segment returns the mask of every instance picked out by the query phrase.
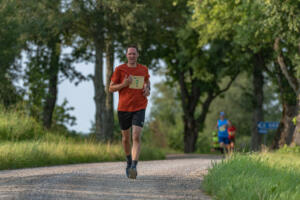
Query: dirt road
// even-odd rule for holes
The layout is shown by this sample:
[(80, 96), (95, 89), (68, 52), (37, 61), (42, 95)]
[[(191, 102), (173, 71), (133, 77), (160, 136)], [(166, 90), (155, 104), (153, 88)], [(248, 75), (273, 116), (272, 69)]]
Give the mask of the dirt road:
[(116, 162), (87, 164), (69, 165), (62, 166), (0, 171), (0, 200), (63, 200), (67, 199), (78, 200), (116, 200), (123, 199), (128, 200), (135, 199), (161, 199), (165, 200), (170, 199), (176, 200), (187, 199), (211, 199), (203, 193), (200, 188), (202, 178), (207, 168), (211, 166), (212, 161), (218, 161), (220, 157), (203, 155), (171, 155), (167, 160), (153, 161), (141, 161), (138, 165), (138, 176), (135, 180), (126, 178), (125, 173), (125, 162)]

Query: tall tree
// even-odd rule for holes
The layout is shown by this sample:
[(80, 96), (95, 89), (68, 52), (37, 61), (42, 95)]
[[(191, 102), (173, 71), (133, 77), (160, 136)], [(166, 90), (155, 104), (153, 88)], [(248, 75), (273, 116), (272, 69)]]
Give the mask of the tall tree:
[[(26, 40), (27, 44), (26, 50), (28, 57), (26, 72), (26, 80), (25, 84), (29, 87), (29, 100), (34, 100), (31, 102), (33, 105), (33, 115), (42, 121), (44, 127), (48, 129), (51, 128), (53, 115), (57, 99), (59, 79), (59, 74), (71, 79), (72, 79), (76, 76), (82, 78), (82, 76), (72, 68), (70, 58), (62, 55), (62, 49), (66, 39), (66, 34), (70, 26), (70, 18), (65, 14), (63, 6), (64, 6), (63, 1), (59, 0), (53, 1), (45, 0), (37, 2), (28, 0), (30, 1), (20, 2), (20, 6), (23, 5), (20, 13), (23, 17), (24, 31), (23, 38)], [(43, 109), (42, 114), (39, 113), (39, 109)]]
[[(293, 90), (288, 83), (278, 66), (275, 66), (273, 70), (273, 72), (269, 69), (266, 70), (270, 73), (275, 73), (275, 75), (270, 76), (276, 78), (276, 79), (272, 81), (276, 81), (278, 86), (278, 91), (280, 94), (280, 100), (282, 107), (282, 114), (279, 126), (277, 130), (272, 144), (272, 148), (276, 149), (284, 146), (285, 144), (290, 145), (293, 141), (293, 136), (295, 128), (295, 126), (292, 120), (297, 114), (297, 105), (296, 96), (293, 91)], [(276, 61), (275, 64), (273, 65), (276, 65)]]
[(252, 137), (252, 150), (259, 150), (261, 143), (261, 136), (258, 132), (257, 125), (258, 121), (263, 121), (263, 82), (264, 84), (263, 70), (271, 59), (271, 55), (265, 52), (269, 52), (272, 47), (270, 44), (270, 35), (266, 34), (261, 28), (263, 22), (262, 21), (265, 17), (262, 4), (258, 1), (229, 1), (223, 2), (217, 1), (195, 1), (191, 1), (191, 4), (195, 10), (193, 26), (198, 30), (200, 36), (199, 41), (200, 44), (205, 44), (216, 39), (221, 39), (231, 41), (235, 47), (243, 51), (245, 57), (251, 57), (252, 63), (243, 70), (252, 71), (254, 94), (253, 102), (254, 110), (253, 114)]
[(300, 20), (299, 1), (295, 1), (289, 0), (284, 2), (271, 0), (272, 1), (264, 1), (264, 12), (267, 16), (262, 21), (264, 25), (262, 28), (264, 32), (272, 34), (272, 38), (274, 46), (274, 53), (279, 66), (281, 70), (295, 94), (297, 99), (297, 119), (296, 128), (294, 132), (293, 138), (293, 142), (300, 146), (300, 78), (300, 29)]
[[(96, 107), (95, 118), (95, 125), (96, 137), (100, 140), (104, 141), (111, 140), (113, 136), (113, 112), (113, 98), (112, 94), (108, 93), (109, 80), (113, 70), (115, 39), (115, 35), (118, 29), (120, 21), (119, 15), (119, 11), (124, 4), (122, 1), (101, 1), (79, 0), (73, 0), (70, 6), (70, 12), (73, 13), (75, 21), (74, 26), (75, 33), (77, 36), (77, 47), (76, 51), (80, 52), (79, 56), (95, 61), (94, 74), (92, 77), (94, 88), (94, 99)], [(106, 84), (104, 84), (103, 64), (104, 56), (106, 53)]]
[(0, 104), (4, 104), (4, 106), (8, 106), (17, 102), (21, 97), (20, 90), (14, 85), (14, 81), (18, 78), (18, 72), (20, 69), (21, 64), (17, 62), (21, 56), (21, 51), (24, 45), (20, 38), (21, 36), (21, 27), (20, 19), (17, 15), (13, 14), (16, 13), (18, 9), (16, 1), (12, 0), (1, 0), (0, 3), (0, 37), (0, 99)]
[[(158, 47), (161, 57), (166, 64), (168, 81), (179, 87), (179, 92), (183, 114), (184, 132), (184, 152), (188, 153), (196, 150), (196, 142), (200, 131), (202, 131), (209, 106), (216, 97), (226, 91), (231, 85), (238, 73), (238, 65), (240, 64), (237, 57), (232, 56), (232, 47), (228, 42), (227, 44), (222, 41), (216, 41), (206, 46), (198, 46), (198, 40), (199, 36), (190, 25), (189, 21), (191, 17), (192, 10), (187, 5), (187, 1), (182, 0), (180, 1), (168, 1), (163, 3), (163, 5), (156, 5), (160, 7), (157, 22), (164, 31), (158, 34), (158, 39), (161, 43)], [(225, 85), (219, 84), (226, 76), (228, 79)], [(175, 17), (177, 20), (173, 20)]]

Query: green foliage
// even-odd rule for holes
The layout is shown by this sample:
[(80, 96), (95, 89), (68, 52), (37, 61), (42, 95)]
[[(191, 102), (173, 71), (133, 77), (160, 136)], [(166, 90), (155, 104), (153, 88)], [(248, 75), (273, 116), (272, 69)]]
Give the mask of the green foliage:
[[(125, 157), (122, 145), (119, 141), (114, 144), (105, 144), (99, 143), (91, 136), (85, 136), (72, 133), (65, 129), (56, 127), (55, 130), (49, 131), (45, 131), (41, 126), (34, 118), (28, 116), (24, 109), (5, 110), (3, 107), (0, 107), (0, 138), (1, 142), (0, 149), (0, 169), (11, 169), (54, 165), (95, 162), (114, 161), (121, 161), (125, 160)], [(141, 160), (165, 159), (165, 152), (158, 148), (152, 145), (144, 144), (140, 156)], [(120, 136), (120, 131), (118, 133)]]
[(211, 132), (205, 133), (207, 132), (202, 132), (198, 134), (200, 135), (199, 136), (196, 143), (196, 152), (199, 153), (210, 153), (211, 151), (212, 146), (213, 148), (212, 139), (212, 134)]
[(159, 83), (155, 85), (155, 89), (152, 98), (153, 105), (151, 109), (149, 127), (151, 136), (150, 136), (153, 143), (158, 145), (158, 146), (166, 148), (167, 147), (173, 149), (183, 151), (183, 127), (181, 106), (179, 100), (177, 96), (177, 87), (171, 87), (168, 85), (163, 83)]
[(260, 1), (252, 1), (248, 0), (242, 1), (226, 1), (222, 2), (217, 0), (208, 1), (208, 0), (201, 1), (191, 0), (190, 5), (196, 10), (193, 14), (193, 19), (192, 26), (198, 30), (201, 37), (199, 41), (199, 45), (204, 45), (216, 39), (232, 40), (235, 44), (245, 48), (249, 48), (254, 52), (258, 52), (263, 45), (269, 42), (270, 37), (264, 31), (262, 28), (264, 25), (262, 21), (266, 17), (264, 11), (263, 3)]
[(290, 147), (286, 145), (285, 145), (277, 151), (280, 153), (300, 153), (300, 146)]
[(16, 1), (12, 0), (0, 0), (0, 20), (0, 55), (0, 104), (1, 104), (7, 107), (17, 103), (17, 102), (21, 100), (22, 96), (20, 89), (15, 86), (14, 82), (19, 74), (20, 66), (21, 65), (17, 62), (21, 55), (21, 50), (24, 44), (24, 41), (19, 41), (22, 33), (20, 27), (20, 21), (18, 17), (15, 13), (17, 12), (17, 8)]
[(0, 76), (6, 75), (7, 70), (16, 68), (17, 66), (15, 62), (18, 57), (19, 59), (23, 43), (19, 40), (21, 35), (20, 24), (19, 16), (15, 14), (18, 8), (15, 0), (0, 0), (0, 20), (1, 18), (0, 25), (0, 45), (1, 43), (0, 50)]
[[(219, 113), (224, 110), (227, 120), (228, 118), (237, 129), (237, 141), (241, 135), (251, 135), (251, 120), (253, 107), (251, 99), (252, 99), (252, 95), (251, 90), (252, 90), (251, 83), (246, 73), (242, 73), (244, 74), (239, 75), (236, 80), (228, 91), (221, 97), (216, 98), (210, 107), (210, 111), (206, 119), (205, 126), (205, 132), (210, 132), (215, 129), (217, 121), (219, 117)], [(222, 81), (225, 82), (225, 80)]]
[[(219, 116), (220, 111), (224, 111), (226, 114), (226, 118), (230, 120), (237, 129), (236, 134), (236, 150), (241, 151), (246, 151), (250, 150), (249, 148), (251, 140), (250, 138), (252, 129), (252, 121), (251, 121), (253, 113), (253, 106), (252, 99), (253, 99), (251, 79), (249, 79), (247, 73), (241, 73), (237, 78), (229, 90), (221, 97), (216, 98), (214, 102), (211, 104), (209, 113), (206, 118), (204, 131), (199, 134), (209, 138), (212, 131), (216, 129), (216, 123)], [(268, 83), (264, 87), (264, 115), (265, 121), (279, 121), (281, 116), (280, 103), (278, 100), (278, 95), (276, 85)], [(271, 132), (268, 136), (268, 140), (271, 140), (273, 138), (273, 134)]]
[(70, 114), (69, 115), (69, 111), (73, 111), (74, 109), (74, 107), (67, 107), (68, 102), (65, 98), (62, 104), (63, 105), (56, 105), (55, 108), (53, 118), (53, 123), (54, 125), (58, 125), (63, 126), (68, 125), (72, 126), (76, 125), (76, 117), (75, 117)]
[(41, 126), (33, 118), (28, 116), (24, 111), (16, 109), (14, 110), (7, 110), (2, 107), (0, 107), (0, 136), (1, 140), (6, 140), (15, 141), (24, 140), (35, 139), (40, 138), (43, 134), (43, 130)]
[(295, 200), (300, 198), (300, 161), (298, 156), (294, 155), (289, 155), (276, 153), (276, 154), (235, 155), (231, 158), (220, 162), (214, 165), (212, 169), (210, 169), (208, 174), (204, 179), (203, 185), (206, 192), (213, 195), (217, 199), (241, 200), (246, 199), (257, 200), (255, 199), (273, 200), (278, 199)]
[[(13, 108), (7, 109), (0, 105), (0, 136), (1, 140), (15, 141), (28, 140), (33, 140), (43, 138), (47, 133), (36, 119), (28, 115), (28, 111), (26, 108), (26, 103), (20, 103)], [(68, 114), (69, 109), (65, 108), (66, 102), (58, 109), (61, 109), (59, 113), (56, 109), (54, 118), (55, 122), (51, 132), (56, 135), (60, 135), (66, 137), (71, 136), (72, 134), (76, 137), (78, 137), (68, 130), (65, 126), (66, 122), (67, 124), (66, 120), (74, 120), (74, 117)]]

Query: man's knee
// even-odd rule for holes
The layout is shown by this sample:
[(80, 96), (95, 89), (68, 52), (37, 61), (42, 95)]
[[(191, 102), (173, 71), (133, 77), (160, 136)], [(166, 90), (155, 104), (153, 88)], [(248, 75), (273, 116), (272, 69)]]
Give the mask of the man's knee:
[(132, 138), (133, 142), (138, 143), (140, 142), (140, 134), (133, 134)]
[(133, 142), (138, 142), (136, 143), (140, 142), (141, 136), (141, 134), (142, 128), (138, 126), (133, 126), (133, 131), (132, 138)]
[(130, 130), (124, 130), (126, 131), (122, 131), (122, 141), (125, 142), (130, 142)]

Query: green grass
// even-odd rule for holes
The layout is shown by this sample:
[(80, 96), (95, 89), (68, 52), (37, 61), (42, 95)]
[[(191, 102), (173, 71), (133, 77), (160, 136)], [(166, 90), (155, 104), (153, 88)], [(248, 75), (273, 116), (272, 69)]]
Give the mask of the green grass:
[(15, 141), (31, 139), (36, 139), (42, 136), (43, 136), (43, 130), (42, 128), (33, 118), (26, 116), (26, 114), (20, 111), (15, 110), (5, 111), (0, 105), (0, 140), (2, 141), (4, 140)]
[[(89, 139), (85, 139), (79, 136), (71, 136), (66, 130), (52, 132), (46, 131), (32, 118), (27, 116), (23, 111), (15, 110), (5, 111), (0, 105), (0, 170), (7, 169), (11, 169), (46, 166), (66, 164), (85, 163), (111, 161), (125, 161), (125, 157), (121, 143), (113, 144), (106, 144), (100, 143), (91, 138)], [(140, 156), (140, 160), (146, 160), (165, 159), (165, 152), (153, 146), (142, 143), (142, 148)]]
[[(81, 163), (101, 162), (110, 161), (125, 161), (125, 156), (121, 144), (104, 144), (85, 141), (79, 142), (75, 142), (66, 140), (58, 142), (48, 141), (36, 141), (4, 142), (0, 144), (0, 169), (10, 169), (45, 166)], [(143, 146), (140, 158), (141, 160), (164, 159), (165, 155), (160, 150), (147, 146)]]
[(230, 200), (300, 200), (300, 153), (283, 153), (279, 151), (275, 153), (269, 153), (242, 155), (236, 155), (220, 163), (214, 165), (214, 166), (205, 177), (203, 183), (203, 188), (207, 193), (212, 195), (215, 199)]

